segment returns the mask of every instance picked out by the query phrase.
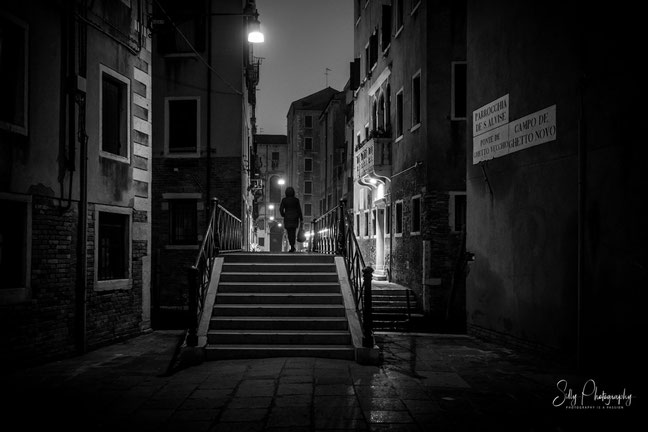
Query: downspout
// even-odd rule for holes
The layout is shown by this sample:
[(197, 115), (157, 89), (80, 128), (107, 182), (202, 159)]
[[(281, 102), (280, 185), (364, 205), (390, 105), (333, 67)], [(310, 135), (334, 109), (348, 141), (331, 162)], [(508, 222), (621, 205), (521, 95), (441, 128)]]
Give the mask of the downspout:
[(211, 70), (212, 58), (212, 19), (211, 15), (212, 11), (212, 2), (209, 0), (208, 5), (209, 10), (207, 16), (207, 56), (208, 54), (207, 62), (209, 67), (207, 69), (207, 98), (206, 115), (207, 119), (206, 136), (207, 151), (206, 184), (206, 196), (204, 197), (206, 222), (208, 223), (211, 211), (211, 160), (211, 110), (212, 88), (212, 74)]
[[(87, 34), (85, 26), (72, 20), (70, 35), (70, 60), (72, 77), (76, 78), (74, 87), (69, 102), (70, 130), (71, 142), (73, 142), (75, 135), (79, 143), (79, 161), (80, 179), (77, 248), (77, 289), (76, 294), (77, 348), (82, 353), (86, 353), (87, 339), (86, 325), (87, 315), (87, 228), (88, 224), (87, 217), (88, 207), (87, 186), (87, 136), (85, 128), (86, 107), (85, 102), (85, 91), (79, 87), (80, 82), (85, 80), (87, 73), (86, 66)], [(75, 60), (75, 53), (77, 49), (74, 29), (78, 24), (78, 58)], [(86, 14), (86, 5), (84, 1), (82, 12), (84, 19)], [(74, 115), (77, 107), (74, 105), (78, 105), (76, 126)], [(75, 76), (76, 67), (78, 62), (78, 77)]]

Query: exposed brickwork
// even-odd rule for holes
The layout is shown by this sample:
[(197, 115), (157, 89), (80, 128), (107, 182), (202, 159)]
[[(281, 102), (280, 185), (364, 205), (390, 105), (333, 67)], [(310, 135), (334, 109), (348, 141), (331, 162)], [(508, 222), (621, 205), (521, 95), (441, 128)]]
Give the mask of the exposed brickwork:
[[(201, 193), (203, 198), (203, 210), (198, 212), (197, 231), (200, 239), (206, 228), (210, 205), (207, 184), (207, 158), (153, 158), (153, 206), (152, 210), (153, 252), (154, 263), (152, 270), (153, 275), (152, 288), (154, 307), (185, 307), (187, 297), (187, 281), (186, 270), (196, 259), (197, 249), (169, 249), (170, 237), (169, 229), (170, 225), (168, 208), (162, 208), (166, 201), (162, 198), (164, 193)], [(221, 205), (239, 218), (241, 211), (241, 158), (237, 157), (211, 159), (210, 196), (218, 198)]]
[[(2, 337), (12, 354), (11, 358), (3, 359), (8, 362), (37, 363), (74, 354), (76, 350), (75, 336), (77, 247), (78, 223), (77, 203), (73, 203), (69, 210), (62, 211), (55, 200), (34, 196), (32, 206), (32, 246), (31, 299), (24, 303), (0, 306), (0, 325)], [(94, 292), (94, 271), (95, 219), (94, 206), (90, 205), (88, 211), (87, 276), (87, 296), (86, 315), (87, 345), (89, 349), (139, 334), (142, 311), (142, 258), (147, 252), (147, 241), (132, 241), (132, 289)], [(146, 221), (146, 212), (137, 212), (137, 218), (141, 221)]]

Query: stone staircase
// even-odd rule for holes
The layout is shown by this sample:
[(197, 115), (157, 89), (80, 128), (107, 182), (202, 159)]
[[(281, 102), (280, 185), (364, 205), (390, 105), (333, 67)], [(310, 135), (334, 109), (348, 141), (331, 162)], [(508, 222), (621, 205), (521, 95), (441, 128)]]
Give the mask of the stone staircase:
[(206, 359), (258, 358), (275, 357), (319, 357), (354, 360), (355, 353), (333, 255), (304, 254), (243, 253), (225, 255), (207, 336)]
[[(395, 286), (386, 283), (374, 282), (372, 286), (373, 322), (373, 327), (375, 331), (392, 331), (405, 332), (413, 330), (413, 322), (421, 316), (415, 295), (407, 287)], [(408, 291), (409, 293), (409, 311), (408, 308)]]

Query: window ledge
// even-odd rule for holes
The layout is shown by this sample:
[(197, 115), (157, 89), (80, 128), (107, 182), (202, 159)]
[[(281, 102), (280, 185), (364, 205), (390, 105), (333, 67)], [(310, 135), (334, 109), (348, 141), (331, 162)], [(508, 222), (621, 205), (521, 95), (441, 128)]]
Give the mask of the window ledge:
[(410, 236), (417, 236), (421, 234), (421, 231), (417, 231), (413, 232), (410, 232)]
[(394, 36), (394, 39), (398, 38), (402, 31), (403, 31), (404, 27), (404, 25), (401, 25), (396, 32)]
[(396, 138), (394, 142), (395, 143), (397, 143), (403, 140), (403, 136), (404, 137), (402, 133), (401, 135)]
[(421, 5), (421, 1), (419, 0), (418, 2), (413, 8), (410, 13), (411, 16), (413, 16), (418, 10)]
[(198, 245), (165, 245), (165, 249), (168, 250), (198, 250)]
[(401, 233), (396, 233), (395, 232), (394, 237), (399, 238), (403, 236), (403, 234)]
[(130, 164), (130, 158), (118, 155), (108, 152), (101, 150), (99, 152), (100, 157), (104, 157), (105, 158), (114, 160), (118, 162), (129, 164)]
[(420, 122), (410, 128), (410, 132), (413, 132), (417, 130), (421, 127), (421, 123)]
[(199, 153), (197, 152), (179, 152), (177, 153), (165, 152), (163, 157), (172, 158), (196, 158), (200, 157)]
[(132, 279), (115, 279), (113, 280), (100, 280), (96, 281), (94, 289), (96, 291), (124, 290), (128, 290), (132, 288)]

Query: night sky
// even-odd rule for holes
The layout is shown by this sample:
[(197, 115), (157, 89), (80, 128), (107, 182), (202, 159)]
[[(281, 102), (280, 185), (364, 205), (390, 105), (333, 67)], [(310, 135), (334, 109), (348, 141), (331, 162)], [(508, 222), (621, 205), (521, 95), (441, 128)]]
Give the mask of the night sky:
[(327, 87), (325, 69), (329, 67), (328, 86), (341, 91), (349, 78), (349, 64), (353, 59), (353, 2), (349, 0), (256, 0), (262, 30), (265, 35), (265, 43), (255, 45), (255, 56), (263, 57), (260, 73), (260, 80), (257, 96), (257, 114), (258, 134), (286, 134), (286, 115), (292, 102)]

